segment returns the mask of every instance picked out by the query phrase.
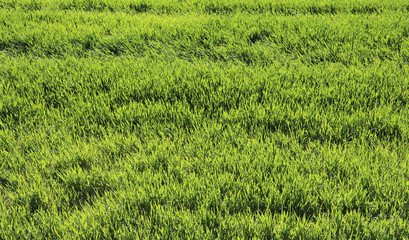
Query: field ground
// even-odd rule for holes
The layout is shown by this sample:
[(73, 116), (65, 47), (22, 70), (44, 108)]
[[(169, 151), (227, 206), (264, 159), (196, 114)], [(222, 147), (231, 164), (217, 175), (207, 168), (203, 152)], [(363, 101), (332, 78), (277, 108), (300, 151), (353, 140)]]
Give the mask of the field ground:
[(312, 239), (409, 239), (409, 1), (368, 1), (256, 0), (206, 0), (111, 1), (105, 0), (0, 0), (0, 239)]

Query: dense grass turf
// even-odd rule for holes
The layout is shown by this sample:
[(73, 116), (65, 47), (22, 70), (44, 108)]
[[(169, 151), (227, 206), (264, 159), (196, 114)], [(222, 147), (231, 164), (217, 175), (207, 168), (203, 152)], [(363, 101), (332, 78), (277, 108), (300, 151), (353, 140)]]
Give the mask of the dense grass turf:
[(409, 232), (409, 3), (405, 1), (329, 1), (265, 1), (224, 0), (202, 1), (67, 0), (25, 1), (0, 0), (0, 239), (118, 239), (129, 238), (162, 239), (336, 239), (408, 239)]

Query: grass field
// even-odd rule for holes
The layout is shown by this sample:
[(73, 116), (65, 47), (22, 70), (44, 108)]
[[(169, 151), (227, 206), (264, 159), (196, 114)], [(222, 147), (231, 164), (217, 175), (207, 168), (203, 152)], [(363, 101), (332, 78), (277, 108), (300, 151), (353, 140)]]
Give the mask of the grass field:
[(409, 2), (405, 0), (384, 1), (380, 0), (292, 0), (145, 0), (0, 0), (0, 239), (409, 239)]

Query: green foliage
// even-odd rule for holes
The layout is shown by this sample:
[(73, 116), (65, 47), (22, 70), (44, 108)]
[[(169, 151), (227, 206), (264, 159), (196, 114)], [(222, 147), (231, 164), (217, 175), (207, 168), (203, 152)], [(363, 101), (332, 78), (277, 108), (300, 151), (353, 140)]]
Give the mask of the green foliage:
[(409, 25), (407, 1), (367, 1), (257, 0), (167, 1), (109, 0), (0, 0), (0, 239), (301, 239), (409, 239), (409, 64)]

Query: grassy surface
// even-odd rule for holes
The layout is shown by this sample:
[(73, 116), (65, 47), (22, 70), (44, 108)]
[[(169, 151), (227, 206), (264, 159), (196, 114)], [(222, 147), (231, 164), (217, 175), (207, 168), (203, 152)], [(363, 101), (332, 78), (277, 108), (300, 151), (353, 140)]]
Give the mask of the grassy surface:
[(409, 5), (407, 1), (281, 1), (214, 0), (210, 1), (140, 1), (76, 0), (22, 1), (0, 0), (0, 239), (215, 239), (348, 239), (409, 239)]

